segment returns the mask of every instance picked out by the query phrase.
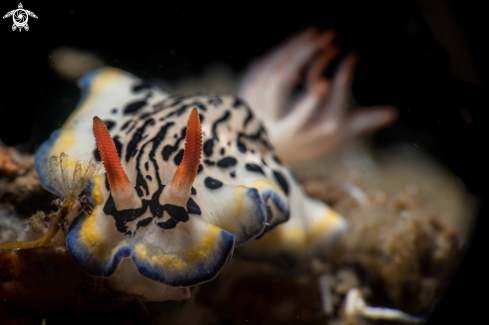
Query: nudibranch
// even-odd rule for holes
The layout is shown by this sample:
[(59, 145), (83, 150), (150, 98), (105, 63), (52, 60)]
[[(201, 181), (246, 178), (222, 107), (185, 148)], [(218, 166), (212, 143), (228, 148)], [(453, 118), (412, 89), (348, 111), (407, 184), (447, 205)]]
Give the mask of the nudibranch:
[[(225, 267), (237, 246), (249, 258), (286, 266), (308, 259), (312, 256), (324, 258), (328, 247), (347, 229), (346, 221), (323, 203), (308, 197), (287, 168), (280, 162), (267, 135), (267, 130), (244, 101), (233, 96), (215, 94), (175, 96), (165, 92), (130, 74), (114, 68), (106, 67), (89, 72), (78, 81), (83, 93), (78, 106), (60, 130), (56, 131), (38, 150), (36, 158), (45, 163), (50, 156), (65, 152), (74, 162), (93, 158), (103, 161), (104, 167), (84, 192), (93, 208), (91, 214), (83, 211), (72, 220), (67, 232), (66, 245), (75, 262), (90, 276), (108, 277), (115, 289), (143, 296), (148, 300), (177, 300), (189, 298), (189, 288), (212, 279)], [(55, 194), (54, 189), (37, 166), (42, 185)]]

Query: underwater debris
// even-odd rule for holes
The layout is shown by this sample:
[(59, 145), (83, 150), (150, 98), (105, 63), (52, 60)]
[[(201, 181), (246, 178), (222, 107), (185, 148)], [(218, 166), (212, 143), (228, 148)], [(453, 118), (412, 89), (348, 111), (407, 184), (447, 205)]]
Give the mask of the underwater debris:
[(9, 249), (25, 249), (41, 247), (49, 243), (59, 230), (70, 212), (79, 195), (88, 184), (93, 175), (96, 174), (101, 165), (95, 163), (91, 160), (84, 163), (76, 162), (72, 175), (69, 175), (68, 164), (68, 157), (63, 151), (59, 157), (51, 156), (47, 165), (39, 160), (39, 162), (46, 177), (64, 200), (61, 205), (60, 209), (51, 225), (41, 238), (33, 241), (23, 241), (0, 243), (0, 249), (8, 250)]
[(330, 288), (332, 283), (332, 278), (326, 274), (323, 274), (319, 279), (319, 283), (321, 295), (322, 305), (322, 309), (323, 313), (327, 316), (329, 316), (333, 315), (334, 311), (333, 299)]
[[(375, 203), (371, 195), (370, 206), (356, 209), (348, 214), (352, 227), (348, 237), (340, 241), (336, 257), (331, 259), (337, 265), (350, 265), (366, 272), (370, 283), (377, 283), (381, 285), (392, 301), (399, 303), (417, 295), (423, 295), (422, 280), (427, 277), (432, 277), (436, 274), (440, 283), (446, 267), (460, 251), (459, 242), (455, 232), (436, 215), (431, 213), (420, 201), (419, 197), (413, 196), (412, 188), (408, 186), (395, 195), (387, 195), (386, 200)], [(428, 305), (416, 307), (425, 309)], [(433, 226), (443, 223), (443, 227)]]
[(20, 218), (30, 216), (38, 210), (48, 209), (51, 201), (55, 198), (51, 194), (43, 189), (37, 172), (35, 168), (35, 160), (33, 156), (22, 153), (11, 147), (6, 147), (5, 150), (9, 156), (9, 160), (13, 160), (21, 167), (11, 178), (0, 176), (0, 202), (7, 210), (11, 211), (10, 215), (16, 215)]
[(60, 47), (52, 51), (49, 57), (49, 62), (53, 70), (62, 78), (71, 81), (75, 81), (82, 77), (87, 71), (93, 70), (101, 67), (105, 65), (103, 61), (97, 56), (89, 52), (77, 50), (72, 48)]
[(345, 317), (356, 317), (360, 316), (376, 320), (384, 320), (399, 321), (407, 323), (421, 324), (426, 322), (426, 320), (422, 318), (409, 315), (401, 311), (389, 308), (375, 307), (371, 307), (367, 305), (360, 291), (355, 288), (351, 288), (346, 296), (344, 308)]
[[(307, 173), (298, 174), (309, 194), (326, 202), (346, 217), (350, 225), (348, 235), (342, 238), (328, 261), (337, 274), (336, 278), (337, 284), (332, 292), (333, 296), (345, 297), (348, 290), (355, 288), (362, 290), (362, 294), (377, 305), (398, 309), (410, 314), (417, 315), (430, 313), (434, 303), (444, 292), (463, 254), (467, 235), (464, 230), (468, 228), (473, 207), (464, 185), (459, 179), (425, 156), (398, 149), (395, 157), (385, 156), (355, 157), (356, 166), (348, 163), (348, 150), (344, 151), (342, 156), (321, 166), (324, 171), (315, 170), (313, 165)], [(356, 285), (342, 286), (341, 282), (354, 284), (354, 281), (341, 281), (345, 274), (340, 277), (342, 270), (350, 270), (359, 278)]]
[(15, 213), (15, 208), (9, 205), (0, 204), (0, 242), (15, 240), (17, 237), (18, 232), (22, 229), (23, 222)]
[(0, 147), (0, 177), (4, 176), (11, 180), (17, 176), (22, 167), (19, 163), (14, 160), (6, 149)]

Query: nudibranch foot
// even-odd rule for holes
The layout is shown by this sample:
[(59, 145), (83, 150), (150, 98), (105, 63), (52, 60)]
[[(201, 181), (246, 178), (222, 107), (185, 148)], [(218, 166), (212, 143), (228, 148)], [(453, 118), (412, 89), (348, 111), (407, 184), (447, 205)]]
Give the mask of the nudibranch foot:
[(163, 229), (156, 220), (150, 221), (148, 225), (143, 228), (139, 228), (135, 234), (129, 237), (123, 235), (116, 231), (112, 231), (107, 222), (100, 214), (101, 206), (97, 206), (91, 215), (80, 216), (73, 221), (67, 237), (67, 246), (75, 261), (88, 275), (103, 277), (109, 277), (115, 272), (123, 258), (130, 258), (141, 274), (150, 279), (175, 287), (186, 287), (196, 285), (213, 279), (217, 274), (227, 263), (232, 254), (234, 247), (234, 236), (227, 232), (196, 217), (190, 216), (189, 220), (171, 229)]
[(236, 246), (240, 246), (259, 236), (265, 229), (267, 217), (266, 208), (259, 191), (255, 188), (251, 188), (240, 185), (222, 185), (220, 188), (212, 190), (214, 195), (208, 197), (208, 203), (209, 211), (202, 211), (202, 219), (215, 225), (231, 233), (235, 236)]
[(138, 295), (149, 301), (160, 301), (173, 300), (177, 301), (187, 299), (191, 297), (190, 290), (188, 287), (172, 287), (148, 278), (142, 275), (136, 267), (130, 258), (124, 258), (115, 272), (108, 280), (111, 286), (114, 290), (121, 291)]
[(348, 229), (348, 224), (344, 218), (323, 203), (307, 196), (300, 187), (295, 195), (300, 197), (300, 201), (294, 203), (290, 219), (286, 222), (270, 230), (257, 240), (251, 242), (240, 249), (240, 252), (243, 256), (253, 260), (266, 262), (283, 269), (293, 269), (302, 267), (309, 264), (312, 258), (319, 258), (325, 261), (331, 249), (338, 240)]

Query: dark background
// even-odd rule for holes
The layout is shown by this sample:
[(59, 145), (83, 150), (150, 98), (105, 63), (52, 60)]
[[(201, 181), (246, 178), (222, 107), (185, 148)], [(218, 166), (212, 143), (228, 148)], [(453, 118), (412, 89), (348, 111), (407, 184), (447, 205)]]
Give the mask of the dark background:
[[(23, 1), (24, 8), (34, 12), (40, 19), (29, 18), (30, 31), (11, 32), (12, 18), (0, 21), (1, 60), (0, 115), (0, 138), (6, 145), (16, 145), (32, 153), (56, 129), (60, 127), (72, 110), (79, 97), (76, 85), (60, 80), (48, 66), (48, 55), (56, 46), (69, 46), (94, 52), (108, 63), (147, 79), (160, 78), (172, 82), (189, 73), (196, 75), (211, 62), (225, 62), (237, 71), (243, 70), (250, 61), (290, 35), (310, 25), (339, 30), (338, 42), (345, 51), (356, 50), (361, 56), (353, 88), (356, 101), (361, 105), (392, 104), (399, 108), (400, 118), (395, 125), (377, 134), (374, 139), (376, 144), (383, 147), (397, 143), (415, 143), (420, 149), (440, 159), (465, 181), (470, 191), (480, 196), (485, 196), (486, 157), (488, 121), (486, 117), (488, 72), (487, 30), (482, 1), (446, 1), (456, 17), (473, 57), (480, 85), (451, 79), (448, 66), (449, 54), (434, 36), (415, 1), (391, 1), (333, 1), (300, 1), (295, 3), (275, 2), (275, 6), (245, 2), (229, 2), (225, 5), (198, 8), (190, 3), (181, 4), (136, 2), (126, 5), (119, 3), (107, 7), (80, 1), (70, 4), (62, 2)], [(472, 243), (464, 262), (445, 298), (434, 312), (430, 324), (469, 323), (484, 319), (488, 277), (486, 242), (487, 222), (481, 216), (487, 215), (484, 204)], [(1, 1), (1, 15), (17, 7), (17, 1)], [(443, 1), (428, 1), (436, 8)], [(462, 105), (469, 113), (469, 118), (461, 113)]]

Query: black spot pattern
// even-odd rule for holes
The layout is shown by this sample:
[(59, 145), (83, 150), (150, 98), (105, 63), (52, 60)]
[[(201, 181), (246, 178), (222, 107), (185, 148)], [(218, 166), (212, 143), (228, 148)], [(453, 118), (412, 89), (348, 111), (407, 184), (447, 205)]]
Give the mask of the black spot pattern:
[[(186, 105), (176, 110), (161, 118), (158, 120), (162, 121), (166, 120), (174, 116), (174, 115), (179, 116), (180, 116), (185, 113), (186, 113), (188, 107), (189, 108), (193, 106)], [(153, 112), (153, 114), (156, 113), (158, 112)]]
[(273, 149), (273, 147), (267, 140), (262, 138), (262, 134), (266, 134), (266, 132), (263, 126), (260, 126), (259, 130), (254, 134), (249, 135), (242, 133), (238, 133), (237, 142), (237, 147), (240, 152), (245, 153), (246, 153), (246, 145), (241, 141), (243, 138), (246, 139), (254, 140), (258, 141), (263, 144), (266, 148), (271, 149)]
[(132, 88), (132, 92), (137, 93), (145, 89), (151, 89), (152, 86), (151, 85), (149, 82), (143, 80), (135, 84)]
[(144, 227), (150, 224), (153, 219), (152, 217), (147, 217), (149, 218), (146, 218), (138, 222), (136, 228), (136, 232), (140, 227)]
[(223, 168), (225, 168), (233, 166), (237, 164), (237, 160), (235, 158), (231, 157), (225, 157), (217, 162), (217, 166)]
[(220, 123), (224, 123), (225, 122), (230, 118), (231, 114), (229, 111), (226, 111), (221, 118), (220, 118), (213, 123), (212, 130), (212, 138), (218, 141), (219, 140), (217, 132), (217, 128)]
[(236, 97), (234, 100), (233, 105), (232, 104), (233, 108), (237, 108), (244, 104), (242, 100), (240, 98)]
[(105, 186), (107, 191), (110, 191), (110, 185), (108, 181), (107, 175), (105, 172)]
[(222, 104), (222, 102), (221, 98), (220, 98), (216, 96), (216, 97), (211, 98), (208, 100), (208, 104), (215, 105), (213, 106), (218, 106)]
[(239, 136), (238, 138), (237, 144), (237, 148), (242, 154), (246, 153), (247, 149), (246, 145), (242, 142), (239, 141)]
[(210, 189), (217, 189), (223, 186), (223, 183), (220, 181), (216, 179), (210, 177), (206, 177), (206, 178), (204, 181), (205, 186)]
[[(197, 173), (201, 173), (204, 169), (204, 165), (209, 166), (216, 165), (221, 168), (228, 168), (229, 175), (234, 179), (237, 174), (236, 167), (238, 163), (237, 159), (226, 155), (232, 155), (234, 143), (227, 141), (228, 150), (221, 146), (225, 143), (220, 143), (219, 132), (231, 132), (237, 123), (236, 127), (240, 128), (243, 122), (243, 129), (254, 127), (252, 133), (247, 130), (237, 134), (236, 140), (237, 150), (244, 153), (251, 148), (256, 148), (259, 155), (261, 148), (259, 142), (267, 148), (271, 148), (266, 136), (265, 129), (257, 123), (253, 123), (253, 114), (247, 105), (237, 97), (229, 110), (225, 110), (224, 102), (217, 96), (198, 97), (186, 96), (169, 96), (152, 106), (152, 112), (148, 109), (138, 116), (136, 121), (126, 119), (120, 128), (114, 121), (109, 120), (105, 121), (109, 130), (116, 127), (127, 134), (128, 140), (124, 145), (114, 138), (114, 142), (121, 159), (125, 157), (127, 163), (133, 156), (137, 172), (135, 189), (140, 197), (142, 204), (141, 208), (117, 211), (114, 204), (107, 200), (104, 210), (114, 217), (117, 229), (124, 234), (132, 235), (131, 230), (150, 225), (153, 221), (159, 227), (165, 229), (175, 228), (179, 222), (186, 222), (189, 218), (188, 214), (201, 215), (202, 211), (195, 200), (196, 191), (194, 187), (191, 188), (191, 195), (185, 207), (168, 204), (163, 205), (159, 203), (159, 197), (165, 185), (161, 183), (158, 164), (154, 155), (160, 153), (166, 162), (171, 158), (176, 165), (180, 165), (184, 155), (184, 149), (178, 149), (186, 135), (186, 128), (180, 128), (174, 133), (177, 128), (169, 130), (170, 126), (174, 124), (172, 117), (181, 116), (188, 113), (191, 108), (195, 107), (199, 108), (199, 119), (203, 122), (206, 110), (219, 112), (220, 117), (207, 121), (211, 129), (206, 132), (208, 137), (203, 143), (203, 153), (210, 159), (204, 159), (199, 165)], [(111, 113), (116, 114), (120, 109), (123, 114), (132, 114), (139, 111), (148, 104), (146, 100), (139, 99), (121, 108), (114, 108)], [(206, 188), (212, 190), (221, 188), (224, 184), (220, 180), (203, 175)], [(283, 175), (278, 171), (272, 171), (276, 181), (285, 193), (289, 194), (289, 185)], [(268, 165), (262, 160), (261, 165), (250, 163), (245, 164), (245, 169), (250, 172), (265, 174), (264, 167)], [(170, 123), (163, 125), (157, 135), (147, 141), (146, 138), (155, 133), (149, 128), (166, 120)], [(139, 92), (152, 87), (149, 83), (141, 82), (132, 86), (132, 92)], [(148, 181), (158, 185), (158, 189), (150, 195)], [(229, 122), (234, 110), (240, 117), (240, 121)], [(148, 207), (154, 216), (140, 220), (135, 220), (148, 212)], [(129, 229), (127, 222), (137, 221), (135, 228)], [(216, 151), (222, 159), (214, 161), (214, 144)], [(169, 136), (165, 145), (159, 146), (164, 139), (168, 130)], [(143, 92), (139, 97), (150, 96), (150, 92)], [(150, 163), (154, 166), (148, 176)], [(144, 175), (141, 164), (144, 164)], [(257, 132), (255, 125), (260, 127)], [(174, 135), (174, 140), (170, 139)]]
[(252, 120), (253, 116), (251, 110), (248, 109), (247, 112), (247, 116), (244, 121), (243, 126), (243, 128), (246, 128), (249, 122)]
[[(121, 157), (122, 145), (122, 144), (119, 140), (119, 136), (117, 136), (113, 138), (114, 145), (115, 145), (118, 156)], [(98, 148), (95, 148), (93, 152), (93, 156), (96, 161), (101, 162), (102, 160), (100, 153)]]
[(191, 198), (190, 197), (187, 203), (187, 210), (189, 214), (194, 214), (201, 215), (201, 210), (197, 203)]
[(105, 120), (103, 121), (109, 131), (117, 124), (114, 121), (110, 120)]
[(116, 148), (117, 153), (120, 160), (122, 160), (122, 148), (123, 146), (120, 140), (119, 136), (115, 136), (113, 139), (114, 144)]
[(166, 161), (168, 161), (169, 157), (178, 149), (180, 143), (186, 136), (186, 127), (182, 129), (180, 138), (178, 138), (174, 145), (167, 145), (163, 148), (162, 153), (163, 159)]
[(212, 155), (213, 151), (213, 139), (206, 140), (203, 146), (203, 153), (208, 157)]
[(261, 174), (265, 175), (264, 171), (263, 170), (259, 165), (251, 163), (247, 163), (245, 166), (246, 170), (253, 172), (261, 173)]
[(168, 214), (171, 218), (163, 222), (157, 222), (156, 224), (160, 227), (164, 229), (171, 229), (175, 228), (178, 222), (185, 222), (189, 220), (189, 216), (187, 211), (183, 207), (174, 205), (172, 204), (166, 204), (162, 206), (162, 210), (167, 212)]
[(119, 232), (125, 233), (126, 234), (131, 235), (131, 231), (128, 230), (127, 223), (132, 221), (136, 219), (144, 213), (147, 209), (147, 204), (143, 204), (141, 208), (134, 209), (130, 209), (118, 211), (116, 208), (114, 201), (111, 194), (110, 194), (104, 206), (103, 211), (106, 215), (111, 215), (115, 220), (115, 224)]
[(246, 128), (248, 124), (253, 118), (253, 114), (251, 110), (241, 99), (237, 98), (236, 98), (233, 104), (233, 108), (236, 109), (242, 107), (246, 110), (247, 114), (246, 118), (244, 120), (243, 124), (243, 128)]
[(174, 159), (174, 163), (178, 166), (180, 165), (183, 159), (184, 155), (184, 149), (182, 149), (175, 155)]
[[(139, 208), (118, 211), (111, 194), (105, 204), (103, 210), (105, 214), (113, 216), (118, 231), (127, 235), (133, 235), (128, 228), (127, 223), (137, 219), (146, 212), (149, 206), (150, 211), (153, 216), (152, 218), (145, 218), (137, 223), (136, 230), (140, 227), (149, 225), (151, 221), (150, 219), (156, 218), (161, 219), (166, 211), (170, 217), (168, 220), (155, 223), (160, 227), (164, 229), (170, 229), (175, 228), (178, 222), (187, 222), (189, 219), (188, 213), (184, 207), (169, 204), (161, 205), (159, 202), (159, 198), (164, 187), (164, 185), (160, 185), (157, 191), (152, 195), (151, 200), (142, 199), (141, 202), (142, 206)], [(195, 211), (195, 206), (191, 208)]]
[(94, 148), (93, 154), (95, 161), (101, 162), (102, 160), (100, 153), (98, 148), (96, 148), (95, 150)]
[(136, 126), (136, 123), (133, 123), (129, 129), (127, 130), (126, 134), (130, 134)]
[(184, 97), (176, 97), (174, 101), (169, 105), (169, 107), (173, 107), (180, 104), (184, 99)]
[(144, 194), (140, 187), (135, 187), (135, 189), (137, 193), (138, 196), (141, 197), (144, 195)]
[(212, 128), (212, 139), (207, 140), (204, 144), (204, 154), (208, 157), (212, 154), (213, 150), (214, 140), (219, 141), (219, 140), (217, 132), (217, 128), (219, 124), (225, 122), (229, 119), (231, 115), (229, 111), (226, 111), (221, 118), (220, 118), (213, 123)]
[(128, 162), (133, 153), (137, 150), (137, 146), (142, 139), (146, 128), (150, 125), (154, 125), (155, 123), (153, 119), (148, 119), (150, 120), (146, 120), (144, 124), (139, 128), (136, 131), (133, 135), (127, 146), (126, 153), (126, 162)]
[(132, 121), (133, 120), (129, 120), (127, 121), (122, 125), (121, 130), (122, 131), (123, 131), (129, 126)]
[(274, 169), (273, 173), (275, 177), (275, 178), (282, 189), (288, 196), (289, 193), (289, 187), (287, 182), (283, 175), (278, 171), (275, 171)]
[(179, 222), (175, 219), (171, 218), (163, 222), (157, 222), (156, 225), (163, 229), (174, 229), (178, 223)]
[(123, 114), (126, 115), (135, 113), (143, 107), (147, 105), (147, 104), (146, 100), (140, 100), (127, 104), (123, 111)]
[(282, 163), (280, 159), (277, 157), (279, 156), (273, 155), (273, 158), (276, 163), (280, 165), (282, 165)]
[(138, 156), (136, 160), (136, 168), (137, 172), (136, 181), (136, 188), (143, 187), (146, 192), (146, 195), (149, 195), (149, 189), (146, 181), (142, 173), (140, 168), (141, 158), (147, 145), (154, 144), (148, 156), (153, 165), (155, 172), (156, 179), (159, 187), (162, 186), (158, 171), (159, 167), (154, 157), (157, 149), (159, 145), (164, 139), (169, 128), (175, 124), (173, 122), (169, 122), (162, 126), (156, 136), (142, 145)]

